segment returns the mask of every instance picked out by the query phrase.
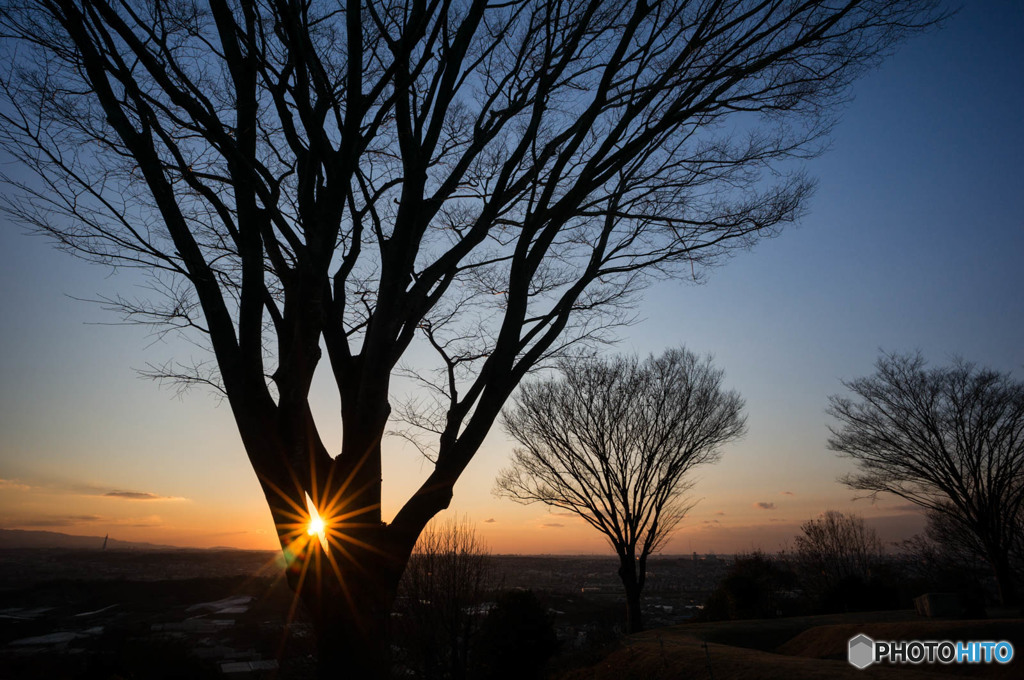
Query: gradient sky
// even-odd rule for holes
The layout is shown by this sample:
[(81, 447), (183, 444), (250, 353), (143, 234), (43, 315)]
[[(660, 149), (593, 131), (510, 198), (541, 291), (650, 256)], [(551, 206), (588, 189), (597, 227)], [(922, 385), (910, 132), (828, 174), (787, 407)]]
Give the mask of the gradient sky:
[[(820, 185), (802, 224), (715, 269), (702, 286), (668, 282), (648, 290), (637, 325), (625, 331), (618, 350), (647, 353), (682, 344), (699, 353), (710, 352), (747, 403), (748, 435), (725, 450), (720, 464), (700, 470), (694, 495), (702, 499), (665, 550), (670, 553), (776, 550), (792, 538), (800, 523), (830, 508), (861, 513), (887, 541), (906, 538), (924, 525), (919, 514), (897, 498), (859, 499), (834, 480), (853, 467), (827, 450), (826, 396), (841, 391), (840, 379), (869, 375), (879, 351), (921, 350), (934, 364), (958, 355), (1024, 378), (1024, 15), (1024, 3), (1014, 0), (969, 2), (944, 28), (916, 38), (857, 84), (827, 153), (807, 166)], [(227, 405), (198, 390), (178, 398), (173, 391), (137, 377), (133, 369), (189, 353), (186, 346), (153, 338), (142, 328), (110, 325), (117, 317), (71, 298), (130, 292), (142, 282), (133, 274), (114, 274), (54, 251), (47, 242), (0, 218), (0, 320), (0, 527), (44, 530), (182, 545), (276, 548), (270, 515), (240, 443)], [(494, 553), (585, 553), (606, 551), (603, 538), (576, 518), (492, 497), (493, 480), (513, 447), (496, 427), (458, 485), (449, 514), (469, 515)], [(390, 516), (427, 473), (429, 464), (394, 438), (385, 441), (385, 517)], [(315, 385), (317, 419), (327, 442), (339, 441), (338, 402), (326, 380)]]

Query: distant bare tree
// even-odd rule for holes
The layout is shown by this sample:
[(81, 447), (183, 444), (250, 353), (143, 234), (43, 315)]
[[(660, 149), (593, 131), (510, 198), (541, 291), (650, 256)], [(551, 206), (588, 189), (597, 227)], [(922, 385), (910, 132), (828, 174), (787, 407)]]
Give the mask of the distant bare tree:
[(928, 369), (920, 354), (884, 354), (877, 362), (874, 376), (842, 383), (857, 397), (832, 396), (829, 411), (840, 423), (830, 431), (829, 448), (855, 460), (861, 472), (843, 478), (848, 487), (876, 494), (889, 491), (943, 517), (944, 532), (961, 537), (959, 544), (971, 547), (984, 557), (993, 570), (1004, 603), (1016, 602), (1016, 580), (1011, 557), (1019, 548), (1021, 522), (1024, 517), (1024, 383), (1014, 381), (1010, 375), (983, 368), (959, 359), (947, 367)]
[(882, 558), (883, 546), (875, 530), (866, 526), (861, 517), (836, 511), (826, 511), (821, 518), (808, 520), (801, 525), (801, 534), (795, 537), (795, 545), (797, 562), (809, 584), (820, 593), (836, 588), (845, 580), (856, 578), (866, 583)]
[[(608, 330), (630, 319), (623, 309), (652, 276), (697, 277), (735, 251), (776, 233), (803, 213), (813, 185), (795, 161), (818, 153), (853, 80), (910, 34), (935, 22), (938, 0), (507, 0), (249, 0), (9, 0), (0, 11), (0, 145), (22, 168), (5, 167), (7, 212), (80, 257), (114, 267), (138, 267), (154, 276), (153, 295), (108, 300), (129, 319), (185, 333), (211, 354), (155, 366), (151, 376), (222, 390), (273, 517), (281, 545), (294, 561), (291, 582), (315, 623), (322, 674), (382, 677), (388, 649), (385, 629), (403, 571), (423, 526), (450, 503), (454, 488), (509, 396), (527, 373), (576, 343), (608, 340)], [(428, 392), (415, 408), (402, 409), (435, 466), (388, 524), (382, 514), (382, 439), (392, 418), (391, 379), (411, 354)], [(340, 398), (341, 441), (325, 441), (312, 415), (309, 392), (318, 368), (329, 375)], [(307, 494), (326, 521), (326, 551), (307, 541)]]
[(474, 526), (466, 519), (450, 519), (442, 523), (430, 523), (420, 536), (399, 586), (400, 607), (395, 624), (399, 632), (397, 641), (406, 647), (405, 664), (421, 678), (459, 680), (468, 676), (473, 639), (484, 618), (482, 606), (495, 589), (493, 565), (487, 548), (477, 535)]
[(684, 349), (674, 349), (641, 362), (636, 357), (562, 362), (562, 378), (524, 384), (503, 417), (506, 430), (524, 447), (515, 450), (513, 465), (502, 472), (497, 481), (498, 494), (523, 503), (539, 502), (575, 513), (606, 536), (619, 558), (619, 575), (626, 591), (628, 631), (642, 630), (640, 598), (645, 583), (647, 558), (660, 549), (692, 504), (685, 495), (691, 485), (688, 475), (696, 466), (718, 461), (722, 445), (741, 436), (744, 431), (743, 402), (737, 393), (722, 390), (723, 371), (713, 368), (710, 357), (700, 357)]

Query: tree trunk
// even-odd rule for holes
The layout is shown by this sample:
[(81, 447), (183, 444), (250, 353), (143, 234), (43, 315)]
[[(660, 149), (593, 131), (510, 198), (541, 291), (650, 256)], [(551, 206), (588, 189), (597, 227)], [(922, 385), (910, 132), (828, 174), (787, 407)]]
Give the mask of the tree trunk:
[[(390, 557), (347, 547), (348, 555), (338, 554), (343, 551), (334, 545), (330, 556), (324, 554), (317, 540), (313, 540), (307, 555), (306, 575), (295, 577), (290, 572), (290, 579), (313, 623), (317, 640), (318, 658), (318, 677), (323, 680), (345, 678), (387, 678), (390, 671), (389, 644), (389, 622), (397, 591), (397, 585), (401, 572)], [(369, 545), (387, 545), (385, 528), (376, 530), (377, 542)], [(371, 532), (363, 529), (359, 540), (366, 540)]]
[[(390, 674), (390, 618), (400, 580), (420, 531), (451, 493), (419, 503), (400, 526), (381, 522), (381, 438), (390, 408), (385, 401), (373, 408), (364, 401), (361, 408), (343, 412), (344, 434), (341, 454), (332, 458), (323, 447), (307, 409), (296, 407), (290, 417), (279, 417), (277, 427), (265, 427), (267, 418), (239, 418), (244, 442), (271, 511), (286, 560), (287, 580), (314, 625), (318, 650), (318, 678), (387, 678)], [(330, 545), (326, 553), (316, 532), (310, 533), (307, 495), (324, 524), (324, 537)], [(249, 416), (244, 408), (235, 410)]]
[[(299, 482), (303, 472), (290, 473), (286, 477), (274, 468), (275, 478), (264, 474), (260, 481), (279, 480), (264, 485), (286, 557), (288, 582), (312, 622), (317, 641), (319, 679), (386, 678), (390, 672), (389, 645), (389, 622), (399, 582), (416, 537), (399, 538), (380, 521), (379, 474), (375, 465), (358, 460), (353, 464), (350, 457), (307, 469), (314, 479), (307, 483)], [(305, 511), (307, 493), (318, 506), (318, 512), (325, 523), (329, 549), (326, 553), (317, 534), (307, 532), (309, 518)], [(362, 458), (374, 458), (377, 451), (370, 447), (370, 455)]]
[(627, 633), (634, 633), (642, 631), (644, 629), (642, 612), (640, 600), (640, 592), (639, 588), (635, 586), (626, 586), (626, 595)]
[(634, 558), (628, 555), (620, 556), (620, 566), (618, 573), (624, 586), (626, 597), (626, 633), (635, 633), (643, 630), (642, 610), (640, 602), (642, 590), (641, 580), (638, 576), (637, 566)]
[[(335, 618), (321, 619), (314, 624), (317, 643), (317, 677), (323, 680), (338, 680), (342, 678), (387, 678), (389, 671), (389, 661), (387, 657), (386, 633), (382, 630), (370, 630), (354, 626), (352, 619), (341, 612), (336, 612)], [(344, 604), (334, 601), (334, 605)]]
[(387, 678), (390, 668), (387, 627), (394, 595), (389, 589), (369, 579), (353, 578), (350, 585), (351, 603), (342, 591), (312, 604), (309, 596), (303, 598), (312, 615), (317, 642), (318, 658), (318, 677), (322, 680), (337, 680), (343, 678)]

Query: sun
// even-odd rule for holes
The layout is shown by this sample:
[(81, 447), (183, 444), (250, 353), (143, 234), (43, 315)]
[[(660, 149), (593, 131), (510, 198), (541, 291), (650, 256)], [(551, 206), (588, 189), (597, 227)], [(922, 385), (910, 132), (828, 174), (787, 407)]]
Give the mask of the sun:
[(321, 517), (308, 493), (305, 495), (309, 519), (306, 533), (310, 536), (317, 536), (326, 555), (330, 553), (329, 544), (326, 537), (327, 524)]

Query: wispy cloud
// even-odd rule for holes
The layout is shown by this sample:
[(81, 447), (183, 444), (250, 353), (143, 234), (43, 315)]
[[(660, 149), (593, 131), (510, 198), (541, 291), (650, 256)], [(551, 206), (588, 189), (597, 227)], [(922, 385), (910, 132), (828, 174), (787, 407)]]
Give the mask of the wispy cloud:
[(33, 527), (67, 527), (98, 522), (105, 518), (97, 515), (65, 515), (63, 516), (51, 516), (32, 519), (18, 523), (18, 526)]
[(151, 528), (164, 526), (163, 520), (157, 515), (138, 517), (115, 518), (92, 514), (81, 514), (79, 515), (56, 515), (44, 516), (13, 522), (11, 526), (38, 528), (49, 528), (70, 527), (88, 524), (92, 525), (97, 524), (138, 528)]
[(765, 510), (776, 510), (776, 505), (772, 502), (767, 502), (761, 501), (763, 502), (757, 502), (753, 504), (754, 508)]
[(794, 492), (790, 491), (783, 491), (782, 490), (781, 495), (795, 496), (796, 495)]
[(0, 490), (25, 491), (32, 489), (31, 485), (24, 484), (16, 480), (0, 478)]
[(727, 514), (723, 511), (719, 511), (715, 513), (718, 516), (724, 516)]
[(557, 523), (546, 523), (542, 525), (543, 527), (552, 528), (563, 528), (564, 526), (563, 524)]
[(493, 518), (488, 518), (490, 519), (484, 520), (484, 523), (496, 523), (497, 520)]
[(163, 496), (147, 492), (115, 490), (102, 494), (104, 497), (128, 500), (150, 500), (173, 501), (182, 501), (187, 499), (180, 497)]
[(78, 495), (128, 500), (171, 501), (185, 501), (190, 499), (177, 496), (166, 496), (150, 492), (127, 489), (121, 489), (107, 485), (54, 478), (34, 479), (30, 482), (19, 479), (0, 477), (0, 491), (29, 491), (60, 495)]
[(919, 506), (912, 503), (904, 503), (879, 509), (890, 512), (911, 513), (918, 513), (922, 512), (922, 508)]
[(110, 525), (133, 527), (134, 528), (147, 528), (162, 527), (166, 525), (159, 515), (149, 515), (151, 516), (120, 518), (109, 520)]

